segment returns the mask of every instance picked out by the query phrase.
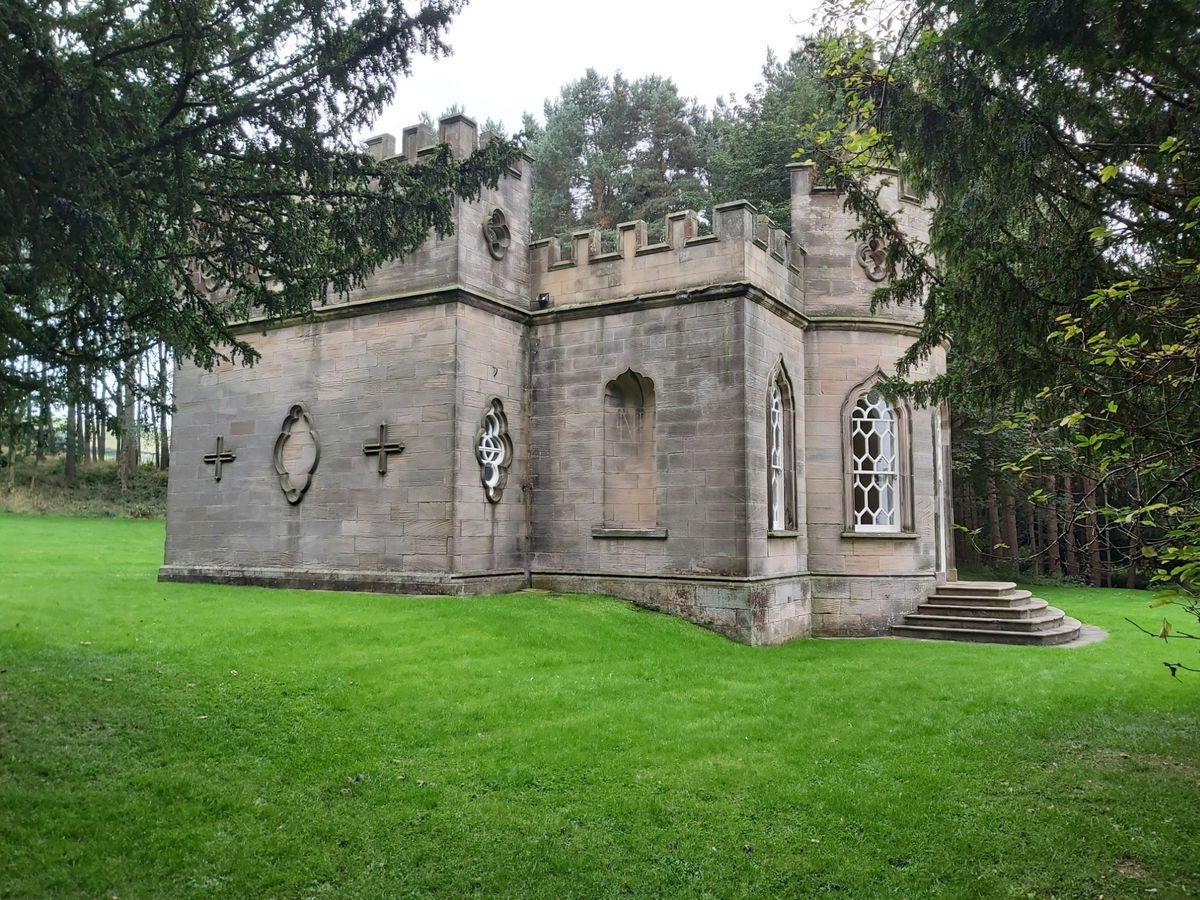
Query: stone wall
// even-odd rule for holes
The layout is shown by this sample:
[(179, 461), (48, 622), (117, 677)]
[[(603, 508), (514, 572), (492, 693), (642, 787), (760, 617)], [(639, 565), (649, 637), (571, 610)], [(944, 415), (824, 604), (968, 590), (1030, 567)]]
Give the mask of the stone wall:
[[(455, 571), (474, 579), (500, 574), (520, 576), (523, 583), (526, 560), (526, 490), (529, 479), (529, 412), (527, 401), (529, 354), (527, 329), (520, 323), (461, 303), (456, 310), (455, 407), (443, 411), (454, 428), (454, 507), (450, 522), (451, 550)], [(493, 399), (502, 403), (514, 454), (499, 502), (489, 502), (481, 482), (476, 433), (485, 409)]]
[(603, 252), (600, 232), (584, 230), (575, 234), (569, 254), (564, 254), (555, 238), (533, 242), (530, 257), (531, 293), (536, 297), (543, 295), (554, 306), (590, 305), (599, 302), (669, 294), (721, 284), (753, 284), (798, 311), (803, 294), (804, 252), (785, 235), (756, 214), (751, 205), (743, 201), (716, 206), (713, 233), (700, 235), (697, 215), (690, 210), (666, 216), (666, 241), (648, 244), (646, 223), (639, 221), (620, 224), (616, 251)]
[[(467, 491), (456, 497), (456, 471), (447, 461), (473, 454), (456, 410), (461, 406), (482, 407), (481, 396), (494, 394), (514, 403), (520, 421), (521, 389), (471, 374), (483, 365), (471, 363), (472, 325), (460, 326), (458, 304), (416, 306), (275, 329), (251, 340), (263, 357), (251, 372), (223, 365), (210, 373), (185, 365), (176, 372), (177, 409), (173, 429), (165, 577), (263, 581), (275, 570), (299, 571), (308, 585), (352, 586), (362, 579), (420, 590), (460, 590), (455, 584), (465, 561), (493, 574), (520, 571), (520, 501), (514, 526), (511, 506), (473, 516), (467, 513)], [(304, 404), (318, 436), (320, 455), (308, 489), (298, 504), (287, 502), (272, 458), (276, 440), (292, 404)], [(382, 422), (388, 423), (388, 440), (403, 442), (403, 452), (387, 456), (386, 475), (378, 473), (379, 457), (364, 455), (363, 444), (377, 440)], [(237, 459), (223, 465), (220, 482), (202, 456), (213, 451), (218, 434)], [(524, 372), (517, 341), (505, 371), (519, 385)], [(485, 530), (479, 521), (490, 518), (487, 550), (461, 532)]]
[[(892, 371), (896, 358), (912, 343), (912, 332), (889, 322), (859, 323), (857, 328), (815, 320), (806, 336), (807, 362), (805, 408), (807, 452), (806, 489), (808, 500), (809, 564), (813, 577), (813, 629), (821, 633), (846, 634), (879, 633), (917, 606), (939, 575), (944, 581), (945, 567), (939, 574), (937, 546), (940, 509), (946, 498), (936, 496), (931, 411), (900, 404), (900, 430), (902, 534), (854, 533), (848, 490), (850, 466), (847, 452), (848, 402), (875, 377)], [(944, 369), (944, 355), (938, 352), (915, 376), (928, 378)]]
[[(879, 272), (874, 280), (859, 259), (860, 242), (848, 240), (847, 233), (859, 223), (844, 207), (845, 197), (841, 192), (817, 185), (814, 165), (807, 163), (794, 163), (788, 166), (791, 176), (791, 203), (792, 237), (806, 250), (804, 312), (810, 316), (862, 316), (870, 314), (870, 294), (883, 283)], [(929, 215), (919, 202), (905, 193), (898, 177), (894, 172), (883, 172), (876, 178), (883, 207), (894, 212), (899, 226), (905, 233), (924, 239), (928, 236)], [(886, 315), (889, 319), (914, 323), (921, 319), (922, 309), (916, 306), (887, 309)]]
[[(906, 410), (901, 418), (905, 520), (900, 534), (853, 534), (847, 512), (846, 400), (853, 390), (891, 367), (913, 339), (917, 310), (870, 312), (871, 277), (847, 231), (854, 224), (837, 194), (814, 187), (810, 168), (793, 166), (793, 243), (741, 201), (715, 208), (709, 235), (694, 212), (668, 215), (664, 243), (650, 244), (644, 222), (624, 223), (611, 253), (596, 232), (578, 232), (568, 253), (555, 242), (528, 240), (529, 168), (524, 163), (494, 190), (456, 208), (456, 233), (430, 242), (403, 264), (385, 266), (360, 290), (319, 312), (315, 321), (272, 328), (250, 340), (263, 355), (255, 369), (178, 370), (164, 578), (437, 593), (499, 591), (527, 585), (613, 594), (685, 618), (749, 643), (774, 643), (808, 634), (881, 634), (953, 568), (947, 550), (949, 430), (944, 411)], [(768, 389), (779, 371), (790, 387), (794, 515), (785, 529), (769, 522)], [(302, 501), (289, 504), (275, 469), (274, 449), (284, 418), (301, 403), (319, 437), (320, 458)], [(477, 452), (486, 411), (504, 418), (511, 455), (502, 486), (485, 490)], [(474, 124), (458, 115), (442, 121), (440, 137), (462, 154), (476, 145)], [(902, 222), (920, 231), (927, 215), (894, 185), (885, 187)], [(491, 254), (482, 223), (498, 208), (506, 216), (508, 252)], [(384, 421), (404, 452), (381, 457), (363, 454)], [(223, 464), (220, 482), (202, 456), (215, 451), (217, 436), (237, 458)], [(417, 128), (405, 131), (402, 150), (411, 161), (433, 137)], [(918, 376), (941, 372), (945, 356), (937, 352)], [(396, 142), (380, 139), (372, 151), (386, 157)]]
[[(477, 200), (455, 202), (453, 214), (454, 232), (440, 237), (431, 231), (426, 243), (403, 260), (383, 264), (362, 286), (343, 297), (330, 298), (333, 305), (412, 295), (461, 286), (527, 309), (530, 305), (529, 262), (529, 214), (531, 183), (529, 161), (524, 159), (494, 188), (484, 188)], [(476, 123), (464, 116), (456, 115), (442, 119), (438, 131), (414, 128), (406, 131), (406, 161), (419, 162), (421, 154), (442, 140), (449, 144), (458, 156), (466, 156), (478, 146)], [(490, 255), (482, 226), (496, 208), (504, 213), (509, 232), (509, 245), (499, 261)], [(395, 144), (379, 143), (378, 155), (384, 156)]]
[[(533, 415), (537, 425), (533, 439), (534, 506), (532, 567), (539, 572), (745, 574), (744, 445), (741, 432), (743, 396), (742, 359), (742, 297), (736, 295), (669, 306), (640, 308), (583, 318), (549, 318), (539, 321), (533, 333)], [(654, 384), (657, 527), (662, 531), (638, 535), (604, 534), (604, 396), (606, 385), (629, 369), (651, 380)]]

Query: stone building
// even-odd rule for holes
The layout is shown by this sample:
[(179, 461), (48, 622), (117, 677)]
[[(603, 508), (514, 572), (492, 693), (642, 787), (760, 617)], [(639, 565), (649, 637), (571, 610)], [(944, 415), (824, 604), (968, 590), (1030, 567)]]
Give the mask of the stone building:
[[(953, 573), (949, 527), (949, 432), (945, 412), (890, 403), (873, 388), (913, 340), (919, 309), (870, 310), (870, 295), (882, 276), (875, 247), (846, 239), (853, 222), (837, 192), (816, 185), (811, 167), (791, 164), (791, 238), (739, 202), (718, 205), (704, 222), (688, 210), (668, 215), (663, 242), (650, 242), (645, 222), (622, 223), (612, 244), (597, 232), (576, 232), (569, 247), (529, 237), (530, 174), (524, 163), (495, 189), (456, 207), (456, 232), (377, 272), (364, 287), (302, 322), (245, 325), (262, 360), (254, 367), (179, 368), (163, 579), (437, 594), (500, 592), (529, 587), (611, 594), (689, 619), (742, 641), (765, 645), (807, 635), (883, 634)], [(477, 141), (474, 122), (458, 115), (441, 120), (437, 136), (420, 127), (405, 130), (401, 150), (409, 160), (437, 139), (464, 153)], [(882, 188), (903, 227), (921, 234), (928, 214), (892, 180)], [(372, 153), (391, 156), (396, 142), (385, 136), (371, 141)], [(935, 376), (945, 364), (938, 351), (917, 375)]]

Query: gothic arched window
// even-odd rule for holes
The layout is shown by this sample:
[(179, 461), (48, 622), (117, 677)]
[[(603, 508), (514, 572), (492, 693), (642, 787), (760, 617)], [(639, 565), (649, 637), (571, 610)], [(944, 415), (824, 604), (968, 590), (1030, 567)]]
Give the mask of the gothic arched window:
[(768, 529), (773, 532), (791, 530), (796, 527), (795, 494), (794, 406), (790, 384), (781, 365), (771, 378), (767, 398), (767, 413)]
[(881, 393), (873, 389), (859, 395), (849, 413), (849, 439), (851, 530), (859, 532), (901, 532), (901, 467), (900, 432), (896, 410)]

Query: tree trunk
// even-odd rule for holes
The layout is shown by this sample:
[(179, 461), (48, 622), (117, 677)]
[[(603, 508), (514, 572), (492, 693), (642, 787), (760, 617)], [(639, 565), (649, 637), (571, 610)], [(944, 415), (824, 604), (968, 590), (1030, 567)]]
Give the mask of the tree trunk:
[(1068, 475), (1063, 478), (1063, 485), (1067, 500), (1065, 518), (1063, 530), (1065, 563), (1067, 575), (1076, 579), (1080, 574), (1074, 514), (1075, 502), (1073, 478)]
[(101, 461), (106, 460), (107, 446), (108, 417), (107, 388), (101, 383), (99, 395), (96, 399), (96, 408), (98, 421), (97, 438), (97, 458)]
[(988, 553), (989, 561), (994, 562), (1000, 553), (999, 546), (1002, 542), (1000, 523), (1000, 512), (996, 482), (989, 460), (986, 464), (986, 480), (988, 531), (989, 548)]
[(1060, 532), (1057, 514), (1057, 487), (1055, 475), (1044, 476), (1044, 486), (1049, 496), (1048, 505), (1042, 512), (1042, 517), (1047, 545), (1046, 550), (1046, 571), (1053, 576), (1062, 576), (1062, 570)]
[(68, 402), (66, 416), (66, 426), (64, 456), (64, 476), (68, 483), (73, 482), (76, 476), (77, 467), (76, 426), (76, 408), (73, 395)]
[(1003, 538), (1008, 547), (1007, 556), (1011, 568), (1014, 573), (1019, 573), (1020, 567), (1019, 544), (1015, 501), (1011, 490), (1006, 485), (1003, 495)]
[(86, 465), (87, 461), (86, 449), (86, 445), (84, 441), (84, 404), (77, 402), (75, 407), (76, 419), (75, 433), (76, 437), (76, 450), (77, 460), (79, 465)]
[(1128, 551), (1128, 562), (1125, 583), (1125, 587), (1131, 589), (1136, 587), (1137, 580), (1136, 578), (1137, 566), (1141, 556), (1141, 524), (1135, 523), (1132, 527)]
[(137, 429), (136, 404), (134, 385), (134, 359), (127, 359), (122, 375), (121, 406), (121, 438), (119, 447), (118, 472), (119, 489), (124, 493), (128, 491), (140, 459), (140, 443)]
[(1103, 576), (1096, 508), (1096, 481), (1088, 476), (1081, 477), (1083, 493), (1083, 501), (1086, 514), (1084, 521), (1084, 531), (1088, 562), (1089, 584), (1099, 587), (1103, 585)]
[(170, 461), (170, 455), (168, 419), (171, 402), (170, 377), (170, 368), (168, 362), (168, 353), (165, 344), (159, 344), (159, 389), (160, 393), (159, 420), (159, 440), (161, 449), (159, 459), (159, 468), (164, 471), (169, 469)]
[(52, 429), (53, 425), (49, 401), (42, 395), (40, 402), (40, 413), (37, 431), (35, 454), (36, 462), (40, 464), (45, 457), (52, 435)]
[(1039, 539), (1036, 516), (1033, 504), (1027, 501), (1023, 504), (1024, 518), (1029, 549), (1029, 571), (1034, 574), (1042, 574), (1041, 543)]
[(80, 413), (82, 420), (82, 433), (80, 461), (84, 466), (93, 461), (92, 445), (93, 437), (93, 418), (90, 404), (80, 403)]
[(149, 408), (149, 423), (153, 438), (154, 464), (156, 469), (161, 469), (161, 444), (155, 407), (152, 404)]
[(956, 520), (966, 531), (956, 529), (954, 533), (956, 542), (956, 557), (969, 565), (979, 564), (979, 555), (975, 537), (969, 533), (975, 528), (978, 518), (975, 508), (975, 498), (970, 484), (964, 477), (956, 486), (959, 500), (959, 505)]
[(22, 415), (19, 404), (14, 404), (12, 414), (9, 420), (8, 471), (10, 490), (15, 483), (16, 456), (17, 446), (20, 439), (20, 433), (22, 426)]

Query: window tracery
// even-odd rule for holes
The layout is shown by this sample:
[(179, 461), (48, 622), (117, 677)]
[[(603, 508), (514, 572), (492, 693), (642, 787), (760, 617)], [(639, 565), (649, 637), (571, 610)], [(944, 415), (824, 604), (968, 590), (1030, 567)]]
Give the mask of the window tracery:
[(781, 365), (771, 377), (767, 401), (768, 526), (771, 532), (787, 531), (796, 528), (795, 504), (794, 429), (794, 412), (791, 389), (785, 372)]
[(877, 390), (871, 390), (858, 397), (850, 416), (850, 471), (852, 500), (852, 530), (864, 532), (900, 532), (900, 467), (899, 436), (896, 411)]
[(486, 408), (476, 432), (475, 448), (476, 458), (480, 468), (480, 475), (486, 498), (490, 503), (499, 503), (507, 480), (507, 472), (512, 460), (513, 448), (502, 403), (499, 399), (493, 399)]

